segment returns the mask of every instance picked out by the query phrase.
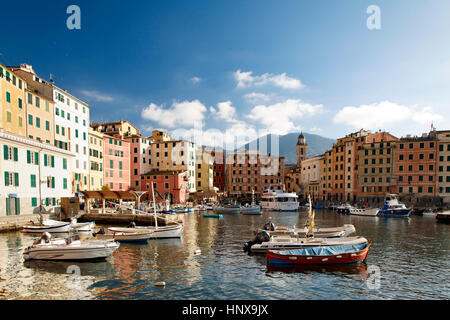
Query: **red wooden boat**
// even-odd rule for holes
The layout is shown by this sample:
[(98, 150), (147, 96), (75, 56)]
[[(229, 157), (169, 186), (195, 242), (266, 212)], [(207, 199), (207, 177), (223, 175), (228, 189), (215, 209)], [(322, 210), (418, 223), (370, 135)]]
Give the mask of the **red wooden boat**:
[(323, 265), (346, 264), (361, 263), (365, 261), (369, 251), (372, 240), (368, 243), (354, 245), (332, 246), (327, 246), (311, 248), (288, 250), (268, 250), (266, 255), (267, 263), (271, 265), (282, 266), (305, 265)]

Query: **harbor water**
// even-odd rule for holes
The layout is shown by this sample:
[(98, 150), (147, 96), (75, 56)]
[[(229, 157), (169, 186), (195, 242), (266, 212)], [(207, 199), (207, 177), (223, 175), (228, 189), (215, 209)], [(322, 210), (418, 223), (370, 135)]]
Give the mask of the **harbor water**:
[[(31, 245), (36, 236), (15, 232), (0, 234), (0, 299), (149, 299), (153, 300), (188, 299), (217, 300), (250, 299), (302, 300), (307, 299), (450, 299), (448, 280), (450, 275), (450, 225), (437, 223), (435, 218), (412, 216), (407, 218), (371, 217), (342, 215), (326, 210), (316, 210), (316, 227), (334, 227), (349, 223), (354, 224), (357, 234), (374, 240), (365, 264), (336, 267), (312, 267), (300, 269), (273, 269), (267, 267), (265, 255), (249, 255), (243, 251), (243, 244), (254, 237), (254, 231), (270, 219), (277, 225), (303, 227), (307, 214), (303, 209), (298, 212), (266, 212), (259, 216), (235, 214), (224, 215), (223, 219), (205, 218), (195, 212), (186, 214), (183, 239), (150, 240), (147, 245), (123, 244), (108, 260), (95, 262), (70, 262), (24, 261), (22, 253), (24, 248)], [(154, 285), (162, 281), (166, 282), (164, 287)]]

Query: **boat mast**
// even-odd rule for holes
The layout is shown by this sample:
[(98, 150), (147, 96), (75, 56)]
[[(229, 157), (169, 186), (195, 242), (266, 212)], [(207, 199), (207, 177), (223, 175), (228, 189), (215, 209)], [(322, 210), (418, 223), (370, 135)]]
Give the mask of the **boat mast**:
[(154, 205), (153, 204), (154, 210), (155, 225), (155, 229), (158, 229), (157, 219), (156, 208), (156, 201), (154, 191), (154, 186), (152, 181), (152, 193)]

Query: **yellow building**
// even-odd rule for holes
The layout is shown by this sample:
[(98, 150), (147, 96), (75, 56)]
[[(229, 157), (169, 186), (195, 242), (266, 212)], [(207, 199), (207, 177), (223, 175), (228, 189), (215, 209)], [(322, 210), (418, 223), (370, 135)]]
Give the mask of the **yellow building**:
[(196, 154), (197, 172), (196, 182), (197, 184), (197, 191), (202, 191), (204, 192), (213, 190), (213, 159), (210, 153), (206, 150), (198, 149)]
[(28, 138), (43, 142), (50, 144), (53, 144), (55, 138), (54, 129), (54, 106), (53, 102), (40, 95), (36, 94), (30, 89), (26, 89), (25, 93), (26, 117), (26, 134)]
[(306, 198), (311, 195), (312, 200), (316, 200), (320, 199), (320, 182), (321, 174), (320, 170), (321, 166), (321, 163), (325, 157), (324, 155), (320, 155), (311, 158), (305, 159), (301, 162), (301, 183), (304, 197)]
[(22, 78), (17, 76), (8, 68), (0, 64), (0, 128), (7, 132), (26, 137), (26, 117), (25, 94), (26, 82)]
[(96, 131), (91, 128), (90, 127), (88, 137), (89, 135), (89, 175), (88, 190), (101, 190), (104, 183), (103, 171), (104, 165), (104, 159), (103, 155), (104, 149), (103, 144), (104, 134)]

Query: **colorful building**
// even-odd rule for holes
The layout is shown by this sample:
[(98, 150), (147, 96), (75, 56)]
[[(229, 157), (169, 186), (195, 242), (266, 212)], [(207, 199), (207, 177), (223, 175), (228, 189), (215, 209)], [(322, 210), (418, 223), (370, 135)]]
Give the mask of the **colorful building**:
[(111, 191), (125, 191), (129, 189), (130, 185), (130, 143), (120, 138), (113, 137), (106, 134), (105, 133), (103, 138), (104, 152), (104, 184), (108, 186)]
[(182, 204), (186, 202), (188, 189), (187, 190), (187, 185), (189, 178), (187, 175), (187, 171), (173, 170), (167, 171), (151, 171), (141, 175), (141, 191), (147, 191), (147, 193), (142, 196), (142, 200), (153, 200), (151, 184), (153, 183), (155, 192), (155, 197), (157, 202), (168, 200), (173, 204)]
[(25, 137), (26, 137), (26, 115), (25, 96), (26, 82), (23, 78), (16, 75), (8, 68), (0, 64), (0, 127), (4, 132), (8, 132)]
[(0, 216), (21, 215), (35, 214), (40, 212), (49, 214), (60, 212), (60, 197), (71, 197), (70, 181), (72, 169), (71, 165), (74, 154), (68, 151), (24, 137), (5, 132), (0, 130), (0, 142), (2, 153), (0, 160), (0, 165), (2, 176), (0, 187)]
[(436, 136), (438, 141), (438, 168), (437, 172), (438, 186), (437, 185), (439, 195), (443, 200), (443, 202), (447, 204), (450, 203), (450, 133), (449, 129), (444, 131), (435, 131)]
[(213, 186), (220, 192), (224, 192), (225, 190), (225, 180), (226, 182), (225, 170), (226, 166), (225, 161), (225, 152), (222, 150), (212, 150), (211, 155), (213, 159)]
[(124, 138), (130, 145), (130, 187), (135, 190), (140, 190), (141, 174), (151, 171), (151, 149), (150, 144), (152, 140), (141, 136), (129, 136)]
[(104, 134), (96, 131), (91, 128), (89, 130), (89, 177), (88, 190), (101, 190), (104, 183)]

